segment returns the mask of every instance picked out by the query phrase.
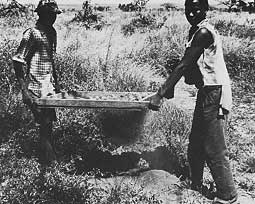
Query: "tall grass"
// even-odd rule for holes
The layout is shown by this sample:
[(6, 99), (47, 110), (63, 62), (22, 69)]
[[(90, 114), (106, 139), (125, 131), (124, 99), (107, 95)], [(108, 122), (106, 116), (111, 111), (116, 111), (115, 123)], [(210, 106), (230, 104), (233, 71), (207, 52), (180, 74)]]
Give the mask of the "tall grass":
[(217, 12), (211, 14), (211, 19), (210, 19), (217, 29), (222, 36), (223, 42), (224, 55), (228, 70), (230, 74), (232, 80), (238, 83), (241, 88), (238, 90), (239, 92), (243, 90), (250, 91), (254, 91), (254, 86), (252, 85), (254, 82), (254, 64), (255, 60), (253, 52), (254, 48), (253, 42), (254, 38), (254, 34), (255, 22), (253, 16), (246, 13), (238, 14), (229, 14)]
[(180, 109), (175, 106), (174, 104), (164, 103), (160, 111), (154, 116), (158, 120), (152, 120), (148, 128), (150, 130), (149, 134), (150, 138), (153, 135), (160, 135), (159, 137), (166, 139), (167, 147), (169, 151), (169, 157), (173, 164), (173, 171), (177, 176), (185, 178), (189, 176), (188, 169), (187, 156), (188, 138), (191, 126), (191, 115)]

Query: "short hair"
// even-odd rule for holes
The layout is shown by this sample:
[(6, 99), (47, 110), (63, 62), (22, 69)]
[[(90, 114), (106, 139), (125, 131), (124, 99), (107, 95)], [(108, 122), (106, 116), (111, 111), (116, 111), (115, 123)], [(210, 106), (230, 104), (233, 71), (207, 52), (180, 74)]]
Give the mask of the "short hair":
[[(208, 0), (196, 0), (197, 1), (198, 1), (201, 6), (201, 7), (205, 9), (206, 12), (207, 10), (208, 12), (209, 8)], [(195, 1), (195, 0), (185, 0), (185, 6), (187, 6)]]

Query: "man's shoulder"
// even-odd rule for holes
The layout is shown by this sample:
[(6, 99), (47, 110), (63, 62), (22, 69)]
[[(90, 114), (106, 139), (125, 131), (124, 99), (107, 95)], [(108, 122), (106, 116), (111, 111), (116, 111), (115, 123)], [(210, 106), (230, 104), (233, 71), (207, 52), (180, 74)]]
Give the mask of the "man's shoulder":
[(205, 27), (200, 27), (202, 28), (199, 28), (197, 32), (196, 32), (194, 37), (198, 39), (208, 39), (212, 38), (212, 34), (210, 30), (209, 29)]
[(40, 33), (39, 29), (35, 27), (30, 27), (26, 29), (23, 33), (23, 35), (31, 36), (35, 37), (36, 36)]
[(207, 45), (212, 44), (214, 40), (213, 35), (209, 29), (205, 27), (202, 27), (198, 29), (198, 30), (194, 35), (192, 42), (193, 45)]

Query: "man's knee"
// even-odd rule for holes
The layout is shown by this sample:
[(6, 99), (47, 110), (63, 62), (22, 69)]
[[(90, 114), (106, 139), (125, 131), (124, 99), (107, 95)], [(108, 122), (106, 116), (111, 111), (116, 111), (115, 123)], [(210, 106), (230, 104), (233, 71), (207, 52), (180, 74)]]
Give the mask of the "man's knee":
[(41, 109), (40, 112), (41, 113), (37, 116), (40, 117), (36, 119), (39, 121), (39, 122), (41, 126), (51, 126), (54, 120), (55, 122), (56, 120), (56, 113), (54, 109)]
[(227, 162), (225, 161), (228, 161), (228, 153), (227, 149), (224, 149), (220, 151), (207, 151), (207, 162), (209, 166), (216, 166), (221, 165)]
[(51, 127), (53, 122), (54, 121), (50, 118), (46, 118), (48, 117), (44, 118), (41, 118), (40, 121), (40, 125), (43, 127)]

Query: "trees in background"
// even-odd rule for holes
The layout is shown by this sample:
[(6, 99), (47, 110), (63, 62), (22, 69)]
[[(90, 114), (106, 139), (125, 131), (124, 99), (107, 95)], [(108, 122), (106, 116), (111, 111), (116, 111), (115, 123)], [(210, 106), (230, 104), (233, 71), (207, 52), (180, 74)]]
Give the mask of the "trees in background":
[(19, 17), (22, 16), (26, 16), (29, 12), (29, 8), (19, 3), (19, 2), (15, 0), (11, 0), (6, 4), (1, 4), (0, 7), (0, 17), (11, 17), (15, 16)]
[(143, 10), (141, 9), (144, 9), (146, 5), (149, 1), (150, 0), (135, 0), (131, 3), (127, 4), (119, 4), (119, 9), (121, 9), (123, 11), (128, 12), (135, 11), (139, 11), (139, 12)]

